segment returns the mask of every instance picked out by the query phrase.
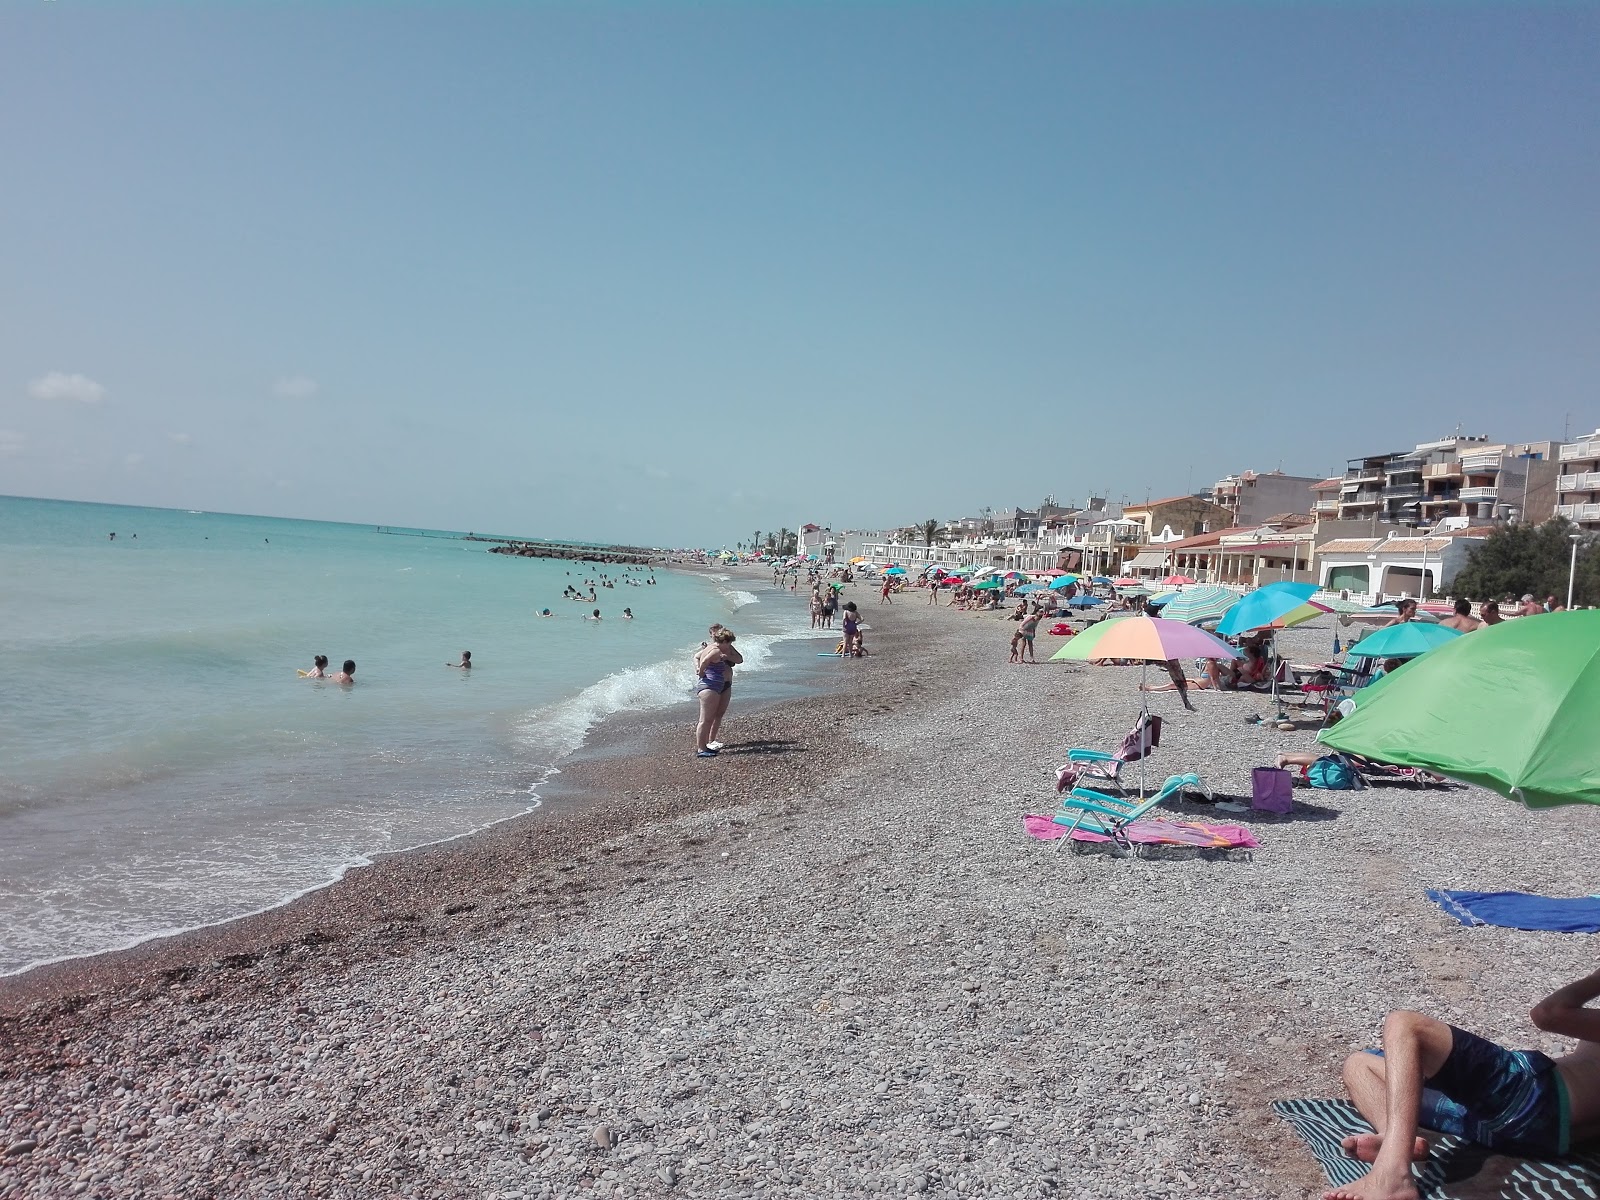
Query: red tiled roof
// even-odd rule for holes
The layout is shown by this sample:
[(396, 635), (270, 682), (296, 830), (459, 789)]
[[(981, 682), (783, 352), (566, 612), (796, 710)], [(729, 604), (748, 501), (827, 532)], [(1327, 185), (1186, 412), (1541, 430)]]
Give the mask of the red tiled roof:
[[(1165, 505), (1185, 501), (1193, 501), (1198, 498), (1191, 495), (1182, 495), (1152, 500), (1141, 504), (1123, 505), (1124, 514), (1130, 511), (1146, 511), (1161, 505)], [(1211, 503), (1209, 500), (1204, 503)]]
[(1164, 550), (1182, 550), (1206, 547), (1216, 545), (1224, 534), (1236, 532), (1230, 528), (1201, 534), (1171, 542), (1160, 543), (1160, 547)]
[(1344, 482), (1343, 477), (1332, 477), (1310, 486), (1308, 490), (1315, 492), (1332, 490), (1335, 491), (1339, 490)]

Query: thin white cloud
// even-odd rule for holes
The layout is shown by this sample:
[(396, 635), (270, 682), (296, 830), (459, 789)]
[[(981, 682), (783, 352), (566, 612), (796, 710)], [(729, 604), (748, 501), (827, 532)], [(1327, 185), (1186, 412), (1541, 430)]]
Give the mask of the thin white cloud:
[(301, 375), (280, 377), (273, 386), (274, 393), (281, 398), (290, 399), (307, 399), (315, 395), (320, 387), (315, 379)]
[(193, 439), (191, 435), (185, 432), (172, 432), (167, 435), (170, 441), (176, 445), (182, 446), (186, 446), (192, 443)]
[(28, 391), (33, 398), (45, 401), (58, 401), (73, 402), (89, 405), (98, 405), (103, 401), (107, 393), (104, 386), (81, 374), (52, 371), (29, 382)]
[(14, 457), (20, 455), (25, 447), (27, 439), (25, 435), (19, 432), (7, 430), (0, 430), (0, 458)]

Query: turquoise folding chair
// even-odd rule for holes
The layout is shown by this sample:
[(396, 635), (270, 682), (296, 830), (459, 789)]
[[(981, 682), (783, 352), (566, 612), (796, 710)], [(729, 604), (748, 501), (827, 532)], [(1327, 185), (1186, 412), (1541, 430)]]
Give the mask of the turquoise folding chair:
[(1073, 841), (1071, 834), (1079, 828), (1108, 837), (1122, 851), (1131, 851), (1132, 845), (1126, 831), (1128, 826), (1164, 801), (1191, 791), (1211, 796), (1196, 774), (1171, 775), (1158, 791), (1143, 799), (1113, 797), (1085, 788), (1076, 788), (1061, 797), (1059, 809), (1052, 817), (1055, 824), (1068, 826), (1068, 834), (1058, 841), (1058, 852), (1063, 844)]

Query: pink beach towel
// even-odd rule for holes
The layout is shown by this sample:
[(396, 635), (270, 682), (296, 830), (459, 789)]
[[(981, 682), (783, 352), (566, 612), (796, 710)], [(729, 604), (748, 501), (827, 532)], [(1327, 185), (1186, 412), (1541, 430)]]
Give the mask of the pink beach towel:
[[(1126, 832), (1130, 841), (1137, 844), (1185, 845), (1212, 848), (1259, 848), (1259, 844), (1250, 832), (1242, 826), (1196, 822), (1183, 822), (1154, 818), (1136, 821), (1127, 827)], [(1069, 828), (1055, 823), (1050, 815), (1028, 814), (1023, 817), (1025, 830), (1030, 836), (1040, 840), (1052, 840), (1067, 836)], [(1076, 840), (1092, 842), (1110, 841), (1104, 835), (1080, 828), (1070, 834)]]

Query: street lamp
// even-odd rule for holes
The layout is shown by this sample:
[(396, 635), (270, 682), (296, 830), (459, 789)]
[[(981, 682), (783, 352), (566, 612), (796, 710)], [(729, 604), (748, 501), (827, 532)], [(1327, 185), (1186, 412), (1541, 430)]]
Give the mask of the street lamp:
[(1572, 543), (1571, 556), (1569, 566), (1569, 580), (1566, 603), (1567, 610), (1572, 610), (1575, 577), (1576, 554), (1581, 534), (1576, 533), (1568, 535)]

